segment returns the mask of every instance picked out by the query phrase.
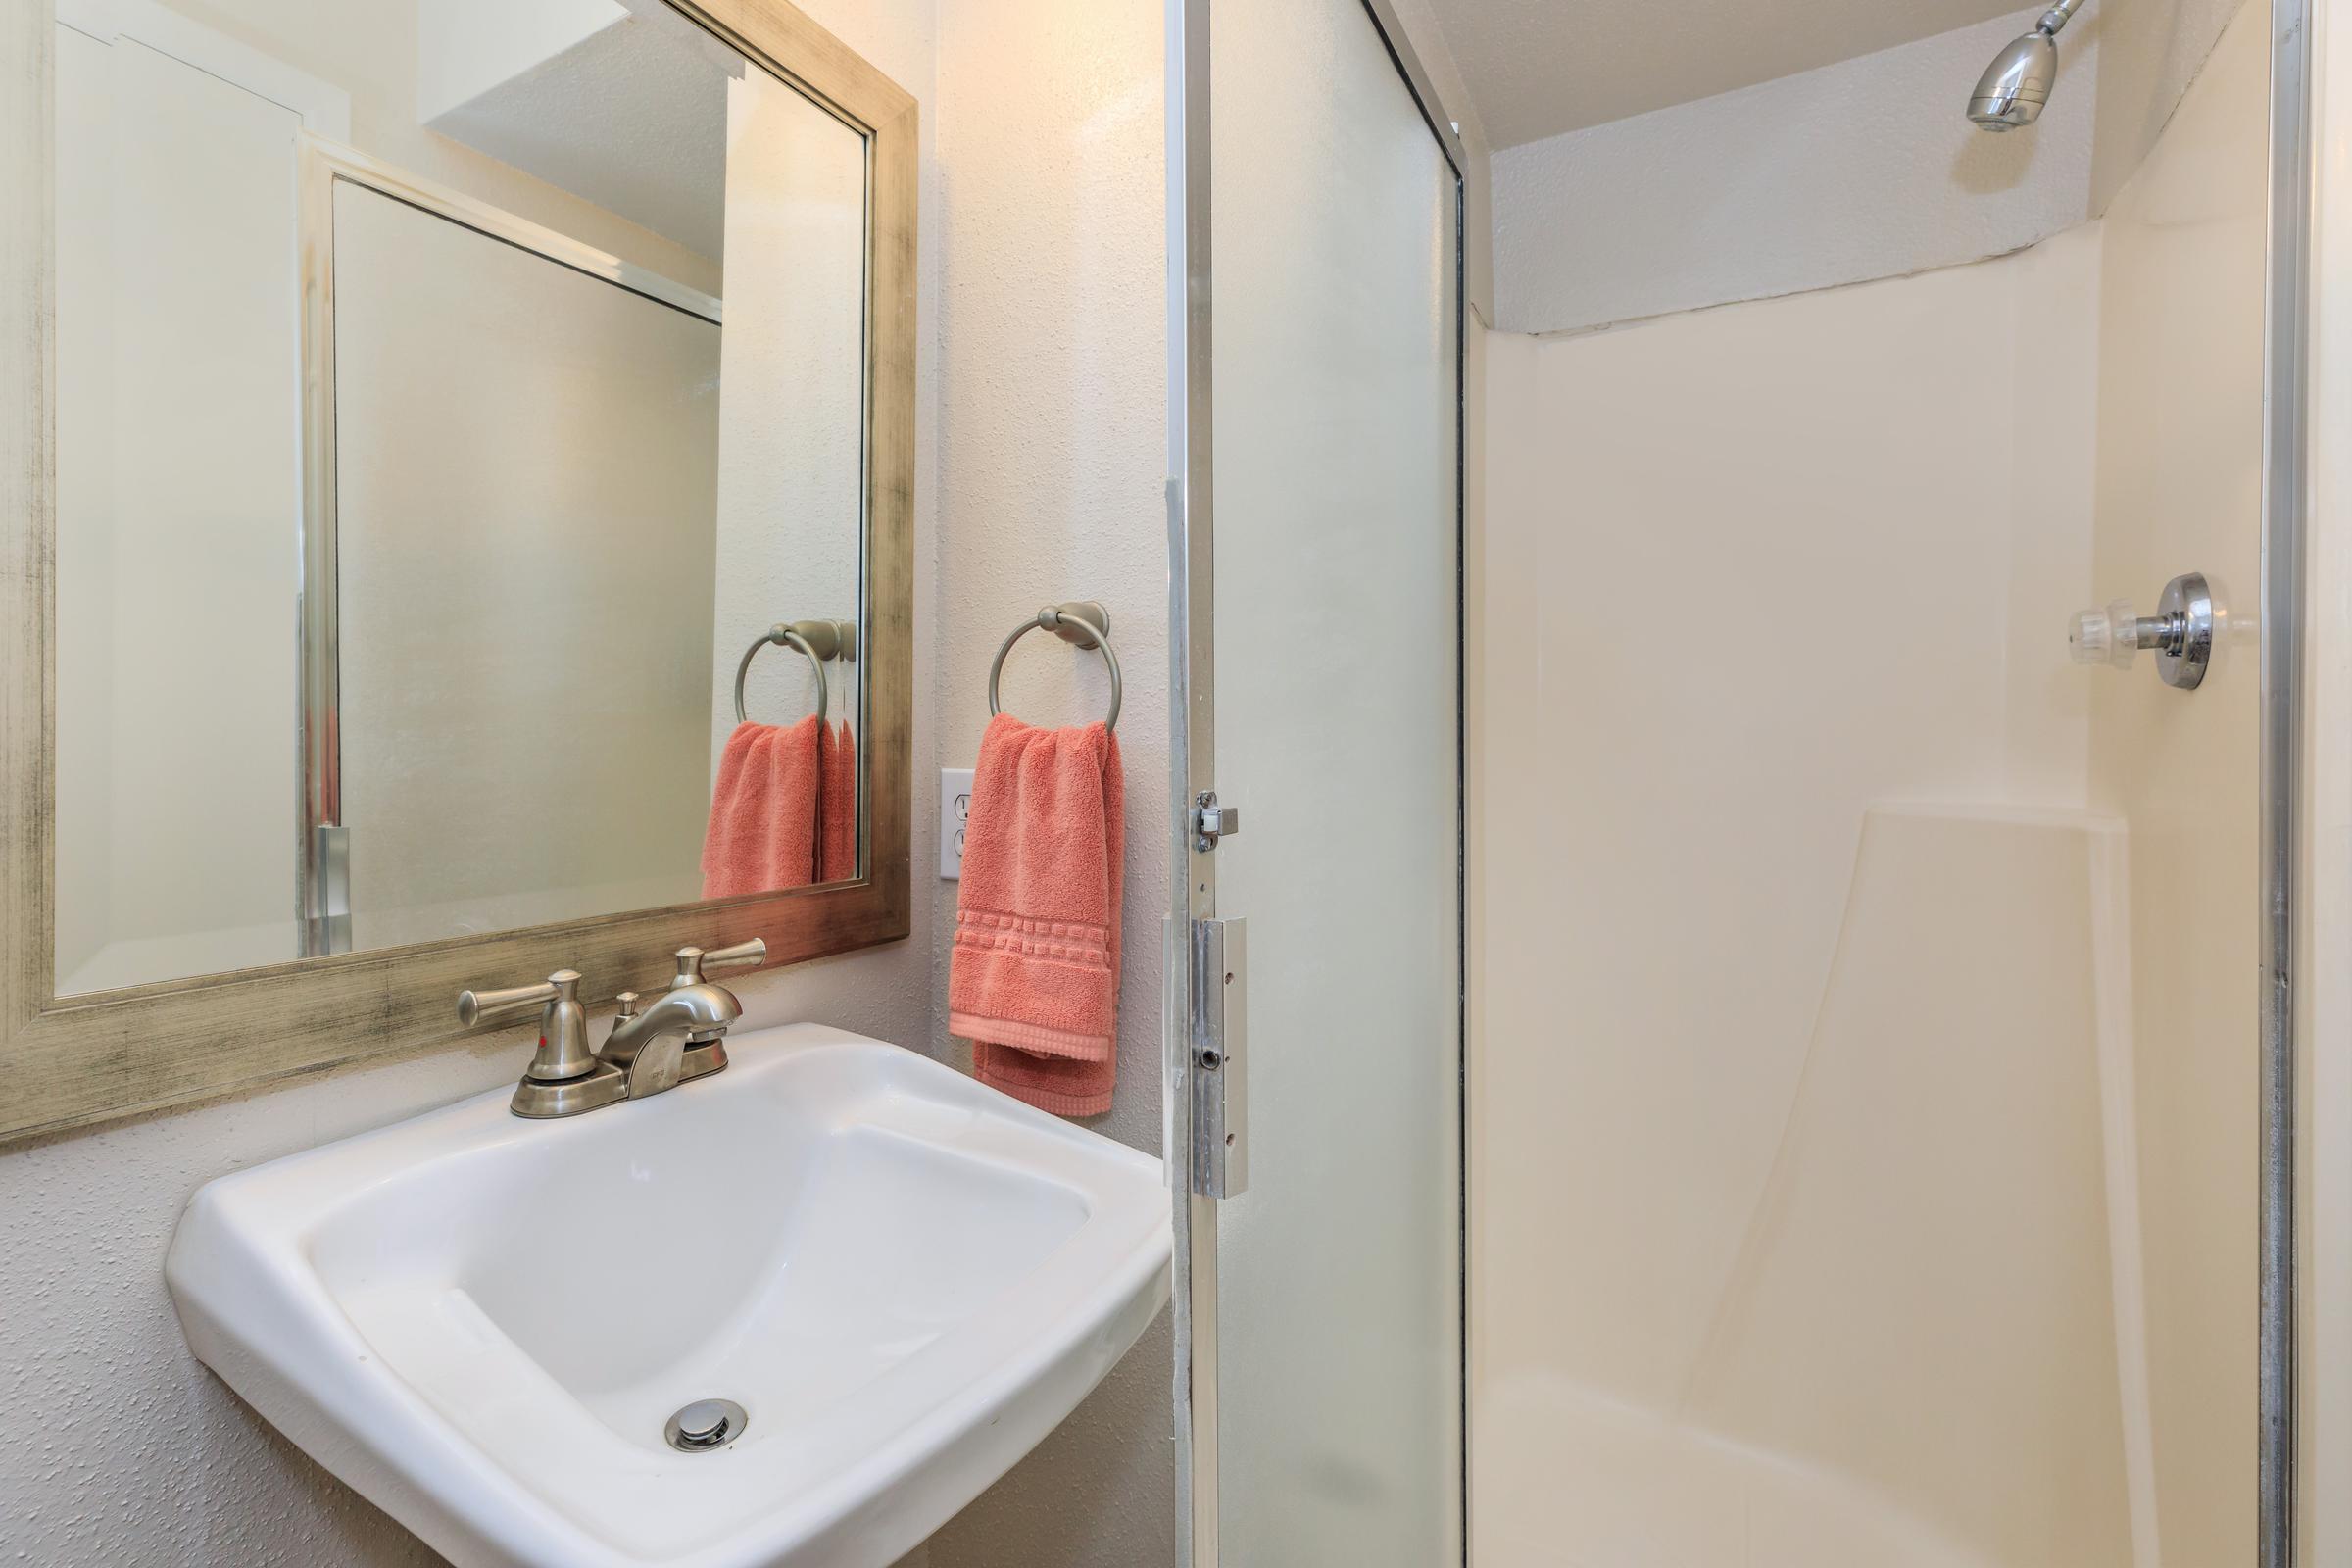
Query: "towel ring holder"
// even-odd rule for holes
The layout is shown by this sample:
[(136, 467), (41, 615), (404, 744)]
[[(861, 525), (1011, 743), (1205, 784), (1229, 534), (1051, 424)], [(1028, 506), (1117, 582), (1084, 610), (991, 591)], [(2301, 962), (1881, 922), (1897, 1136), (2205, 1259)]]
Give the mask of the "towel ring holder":
[(752, 641), (740, 659), (734, 684), (734, 707), (737, 723), (749, 722), (744, 693), (751, 662), (761, 649), (770, 645), (793, 647), (808, 659), (817, 681), (816, 716), (821, 727), (828, 718), (828, 688), (823, 662), (833, 657), (856, 658), (856, 627), (850, 623), (826, 620), (805, 620), (773, 625)]
[(1049, 606), (1013, 630), (1004, 640), (992, 662), (988, 690), (991, 716), (1001, 714), (1000, 682), (1004, 662), (1015, 644), (1030, 631), (1044, 629), (1082, 649), (1101, 651), (1108, 668), (1111, 689), (1105, 728), (1114, 731), (1121, 706), (1122, 686), (1119, 664), (1108, 637), (1109, 613), (1101, 603), (1084, 601)]

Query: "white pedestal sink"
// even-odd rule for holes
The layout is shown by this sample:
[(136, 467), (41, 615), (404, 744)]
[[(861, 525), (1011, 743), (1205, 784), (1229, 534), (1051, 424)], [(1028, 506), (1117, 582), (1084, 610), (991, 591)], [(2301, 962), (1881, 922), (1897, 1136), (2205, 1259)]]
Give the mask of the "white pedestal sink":
[[(660, 1096), (551, 1123), (514, 1119), (504, 1089), (411, 1121), (212, 1182), (195, 1195), (172, 1245), (166, 1274), (188, 1341), (199, 1357), (290, 1439), (461, 1567), (883, 1568), (925, 1539), (1063, 1419), (1148, 1326), (1168, 1296), (1169, 1209), (1158, 1160), (1024, 1107), (912, 1052), (804, 1024), (731, 1037), (729, 1070)], [(708, 1398), (742, 1406), (744, 1429), (707, 1451), (679, 1452), (664, 1436), (671, 1415)]]

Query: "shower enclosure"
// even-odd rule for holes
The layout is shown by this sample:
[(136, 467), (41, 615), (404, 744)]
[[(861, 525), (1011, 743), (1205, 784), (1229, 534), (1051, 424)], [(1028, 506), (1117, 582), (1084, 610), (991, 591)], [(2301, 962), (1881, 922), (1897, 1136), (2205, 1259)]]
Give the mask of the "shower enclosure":
[(1167, 1149), (1194, 1151), (1191, 1191), (1176, 1192), (1180, 1455), (1189, 1561), (1428, 1565), (1461, 1560), (1463, 924), (1461, 148), (1384, 5), (1288, 0), (1217, 8), (1199, 0), (1171, 7), (1172, 335), (1173, 833)]
[[(2305, 6), (2251, 0), (2082, 220), (1997, 258), (1547, 332), (1492, 330), (1464, 310), (1464, 183), (1479, 173), (1396, 17), (1382, 0), (1170, 1), (1172, 836), (1166, 1140), (1175, 1191), (1180, 1562), (1602, 1568), (2289, 1568), (2293, 1555), (2293, 999), (2307, 131)], [(2089, 49), (2045, 117), (2012, 115), (2011, 149), (2093, 134)], [(1983, 44), (1920, 113), (1955, 132)], [(2083, 7), (2078, 37), (2120, 54), (2119, 22)]]

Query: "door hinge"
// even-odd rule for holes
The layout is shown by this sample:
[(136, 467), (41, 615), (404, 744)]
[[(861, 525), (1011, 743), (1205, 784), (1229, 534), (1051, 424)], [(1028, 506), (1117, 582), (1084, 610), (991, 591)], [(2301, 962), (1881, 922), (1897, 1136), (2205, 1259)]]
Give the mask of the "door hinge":
[(1216, 793), (1212, 790), (1198, 795), (1194, 817), (1197, 850), (1203, 852), (1215, 850), (1221, 838), (1239, 833), (1241, 829), (1241, 812), (1237, 806), (1220, 806)]
[(1195, 925), (1194, 977), (1197, 990), (1193, 1058), (1194, 1160), (1195, 1190), (1202, 1196), (1223, 1200), (1241, 1194), (1248, 1186), (1247, 981), (1246, 923), (1238, 919), (1200, 920)]

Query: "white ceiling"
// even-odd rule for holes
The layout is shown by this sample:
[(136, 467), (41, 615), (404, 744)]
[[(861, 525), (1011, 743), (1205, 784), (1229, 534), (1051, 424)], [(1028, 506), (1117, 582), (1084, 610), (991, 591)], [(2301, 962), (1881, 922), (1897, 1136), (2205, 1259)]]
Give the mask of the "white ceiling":
[(1429, 0), (1494, 148), (1504, 148), (1717, 94), (1875, 52), (2022, 10), (2014, 0)]

